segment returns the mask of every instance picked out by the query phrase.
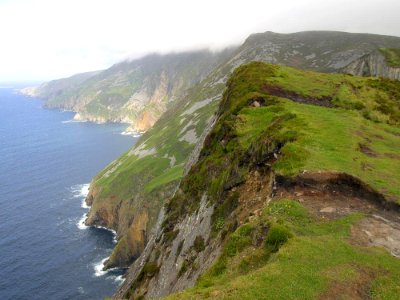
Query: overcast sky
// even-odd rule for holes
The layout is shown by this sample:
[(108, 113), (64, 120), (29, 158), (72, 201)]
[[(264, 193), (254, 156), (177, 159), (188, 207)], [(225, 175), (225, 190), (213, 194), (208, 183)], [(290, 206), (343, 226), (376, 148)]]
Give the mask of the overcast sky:
[(355, 32), (365, 32), (400, 36), (400, 0), (245, 0), (241, 1), (231, 0), (146, 0), (140, 1), (128, 0), (0, 0), (0, 81), (4, 82), (34, 80), (46, 80), (69, 76), (81, 72), (106, 68), (127, 57), (137, 57), (150, 52), (166, 52), (208, 47), (215, 49), (232, 44), (241, 43), (250, 33), (269, 31), (286, 33), (307, 30), (335, 30)]

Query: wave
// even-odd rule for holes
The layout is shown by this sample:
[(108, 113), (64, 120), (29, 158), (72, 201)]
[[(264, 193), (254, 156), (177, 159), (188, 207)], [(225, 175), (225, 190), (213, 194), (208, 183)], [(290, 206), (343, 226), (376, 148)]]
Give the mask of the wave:
[(89, 226), (88, 227), (85, 223), (87, 216), (86, 212), (79, 220), (76, 224), (77, 226), (80, 230), (84, 230), (88, 228)]
[(85, 197), (88, 195), (89, 191), (90, 183), (86, 183), (84, 184), (78, 184), (71, 187), (71, 191), (73, 195), (74, 198), (80, 198)]
[(106, 279), (114, 280), (114, 282), (115, 282), (119, 285), (121, 285), (125, 280), (124, 276), (122, 275), (110, 275), (112, 276), (108, 276)]
[(70, 119), (72, 120), (67, 120), (60, 122), (64, 124), (73, 123), (85, 123), (88, 121), (84, 120), (78, 120)]
[(103, 270), (104, 266), (105, 266), (104, 264), (108, 259), (110, 257), (106, 257), (99, 262), (94, 264), (94, 268), (95, 274), (93, 274), (97, 277), (99, 277), (104, 275), (109, 271), (107, 270)]
[(105, 275), (107, 274), (111, 275), (106, 277), (107, 280), (113, 280), (119, 285), (121, 285), (125, 280), (123, 273), (124, 274), (125, 273), (125, 269), (120, 268), (116, 267), (105, 270), (104, 271), (105, 263), (109, 258), (110, 257), (106, 257), (99, 262), (93, 264), (94, 274), (95, 277), (100, 277)]
[(91, 207), (87, 205), (86, 200), (87, 199), (83, 198), (81, 203), (81, 207), (85, 209), (89, 209)]
[(120, 133), (121, 135), (128, 136), (128, 135), (133, 137), (136, 138), (140, 137), (143, 134), (139, 132), (126, 131), (124, 131)]
[(125, 277), (124, 279), (123, 275), (118, 275), (120, 276), (116, 276), (114, 279), (114, 281), (120, 284), (120, 285), (125, 281)]

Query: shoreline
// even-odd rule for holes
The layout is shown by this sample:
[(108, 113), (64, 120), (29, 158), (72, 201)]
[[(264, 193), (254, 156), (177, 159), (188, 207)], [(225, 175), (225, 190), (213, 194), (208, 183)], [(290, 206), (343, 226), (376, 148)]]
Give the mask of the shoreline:
[[(91, 206), (87, 205), (86, 201), (85, 201), (88, 194), (89, 193), (90, 183), (85, 183), (87, 184), (75, 185), (76, 188), (72, 187), (72, 193), (74, 193), (74, 198), (82, 198), (80, 207), (86, 210), (86, 211), (76, 224), (79, 230), (84, 230), (92, 228), (103, 230), (111, 233), (113, 237), (113, 244), (115, 245), (117, 242), (117, 233), (115, 230), (102, 226), (89, 226), (85, 224), (86, 219)], [(109, 254), (108, 256), (104, 258), (99, 262), (93, 264), (94, 276), (99, 277), (116, 271), (120, 271), (124, 274), (117, 275), (114, 280), (121, 284), (125, 281), (124, 275), (126, 271), (126, 268), (119, 268), (117, 267), (113, 268), (105, 269), (105, 263), (109, 260), (110, 256)]]

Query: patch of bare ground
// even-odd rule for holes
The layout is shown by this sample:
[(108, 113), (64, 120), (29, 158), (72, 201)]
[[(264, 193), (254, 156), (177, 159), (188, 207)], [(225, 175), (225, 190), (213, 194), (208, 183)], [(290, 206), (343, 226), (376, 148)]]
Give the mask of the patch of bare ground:
[(264, 84), (262, 87), (262, 91), (266, 92), (271, 95), (273, 96), (290, 99), (291, 100), (295, 102), (320, 106), (327, 107), (332, 107), (332, 97), (324, 97), (318, 98), (299, 94), (293, 91), (289, 91), (275, 85), (268, 84)]
[(262, 210), (271, 198), (272, 184), (272, 174), (269, 170), (265, 171), (265, 170), (260, 169), (253, 171), (248, 174), (243, 184), (237, 187), (232, 188), (232, 192), (236, 192), (240, 195), (239, 200), (239, 208), (236, 212), (237, 217), (240, 223), (244, 222), (250, 217), (257, 216), (261, 214)]
[(335, 219), (353, 213), (360, 212), (367, 215), (352, 227), (350, 238), (351, 243), (363, 246), (380, 246), (386, 248), (392, 255), (400, 258), (400, 206), (393, 202), (388, 201), (380, 194), (358, 179), (349, 175), (342, 173), (331, 173), (329, 172), (311, 173), (306, 172), (294, 178), (277, 177), (275, 199), (288, 198), (299, 201), (313, 214), (323, 219)]

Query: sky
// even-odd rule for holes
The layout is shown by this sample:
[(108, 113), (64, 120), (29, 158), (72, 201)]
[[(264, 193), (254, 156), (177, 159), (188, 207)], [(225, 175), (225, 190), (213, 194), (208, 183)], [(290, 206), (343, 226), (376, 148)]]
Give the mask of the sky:
[(104, 69), (121, 60), (139, 57), (151, 52), (158, 52), (162, 53), (203, 48), (219, 49), (229, 45), (242, 43), (246, 37), (252, 33), (270, 31), (286, 33), (308, 30), (335, 30), (353, 32), (364, 32), (400, 36), (400, 0), (244, 0), (240, 1), (232, 0), (145, 0), (141, 1), (133, 0), (0, 0), (0, 82), (44, 81), (73, 75), (81, 72)]

